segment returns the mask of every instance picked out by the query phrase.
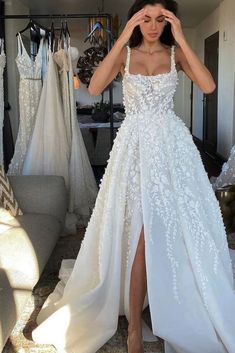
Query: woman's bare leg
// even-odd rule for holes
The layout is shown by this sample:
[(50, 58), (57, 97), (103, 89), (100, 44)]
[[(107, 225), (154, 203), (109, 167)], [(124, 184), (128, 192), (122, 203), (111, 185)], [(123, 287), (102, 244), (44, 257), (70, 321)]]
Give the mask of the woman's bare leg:
[(132, 267), (130, 285), (129, 308), (129, 314), (128, 337), (128, 353), (143, 353), (144, 351), (143, 347), (142, 332), (141, 318), (143, 305), (147, 289), (146, 267), (145, 264), (145, 255), (144, 232), (144, 226), (142, 226), (138, 244), (134, 260)]

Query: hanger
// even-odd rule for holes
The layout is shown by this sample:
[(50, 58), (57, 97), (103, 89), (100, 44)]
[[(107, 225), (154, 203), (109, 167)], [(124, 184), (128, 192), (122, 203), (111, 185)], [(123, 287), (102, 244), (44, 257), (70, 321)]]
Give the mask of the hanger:
[(65, 22), (65, 28), (66, 36), (67, 34), (70, 38), (71, 37), (70, 34), (68, 27), (68, 24), (66, 20)]
[(34, 31), (36, 32), (40, 32), (40, 29), (45, 30), (43, 31), (48, 32), (48, 28), (45, 27), (38, 23), (32, 19), (30, 19), (30, 20), (25, 28), (18, 32), (16, 35), (17, 36), (22, 33), (29, 29)]
[(64, 40), (63, 41), (65, 45), (66, 44), (67, 49), (68, 47), (68, 45), (70, 37), (70, 33), (68, 27), (67, 21), (61, 21), (60, 37), (60, 41)]
[(34, 27), (44, 30), (46, 32), (50, 31), (49, 30), (48, 28), (40, 24), (34, 20), (32, 18), (32, 21), (34, 25)]
[(34, 29), (35, 31), (37, 30), (35, 26), (34, 22), (31, 18), (30, 20), (25, 28), (18, 32), (16, 35), (17, 37), (20, 33), (21, 34), (27, 30), (30, 29)]
[(65, 22), (61, 21), (60, 37), (60, 40), (62, 40), (62, 36), (63, 37), (65, 32), (64, 23)]
[(70, 38), (70, 33), (68, 27), (67, 21), (63, 22), (62, 20), (61, 22), (60, 37), (61, 40), (63, 35), (66, 36), (68, 35)]
[(84, 42), (85, 42), (92, 36), (99, 45), (99, 40), (98, 42), (95, 36), (93, 36), (94, 32), (98, 29), (102, 29), (109, 34), (110, 38), (113, 39), (113, 35), (111, 31), (106, 28), (105, 29), (101, 22), (97, 21), (99, 22), (96, 22), (92, 30), (85, 39)]

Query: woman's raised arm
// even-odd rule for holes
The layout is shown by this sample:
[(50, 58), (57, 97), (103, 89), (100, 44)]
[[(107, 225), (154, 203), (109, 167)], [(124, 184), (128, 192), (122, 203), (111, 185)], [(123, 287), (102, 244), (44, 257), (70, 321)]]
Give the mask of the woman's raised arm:
[(89, 93), (95, 96), (101, 94), (103, 91), (109, 84), (117, 75), (123, 65), (126, 52), (125, 45), (128, 41), (135, 27), (141, 23), (144, 19), (146, 11), (143, 7), (142, 9), (134, 14), (128, 21), (123, 31), (108, 54), (106, 56), (96, 69), (90, 81), (88, 88)]
[(96, 69), (90, 81), (88, 88), (89, 93), (94, 96), (101, 94), (106, 87), (112, 82), (119, 72), (123, 63), (124, 54), (125, 50), (124, 46), (121, 42), (117, 40), (111, 50), (102, 61)]
[(183, 32), (181, 25), (181, 21), (175, 16), (173, 12), (165, 9), (161, 9), (162, 13), (167, 21), (171, 23), (171, 27), (172, 33), (175, 39), (180, 46), (180, 48), (176, 48), (176, 52), (178, 60), (180, 67), (187, 75), (199, 88), (203, 92), (207, 94), (212, 93), (216, 89), (216, 85), (212, 76), (210, 72), (200, 59), (192, 49), (186, 39)]

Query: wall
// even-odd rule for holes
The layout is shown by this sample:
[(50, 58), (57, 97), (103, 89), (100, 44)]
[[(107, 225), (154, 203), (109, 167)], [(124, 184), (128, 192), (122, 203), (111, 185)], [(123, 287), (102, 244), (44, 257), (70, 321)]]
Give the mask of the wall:
[[(178, 76), (179, 80), (174, 99), (175, 111), (178, 116), (182, 119), (188, 128), (192, 127), (191, 126), (191, 97), (190, 99), (191, 91), (191, 81), (188, 77), (184, 72), (180, 70), (178, 73)], [(183, 28), (183, 31), (186, 38), (189, 44), (193, 47), (195, 38), (194, 39), (195, 33), (194, 29), (188, 28)]]
[[(234, 0), (225, 0), (221, 3), (220, 10), (220, 19), (219, 23), (220, 31), (220, 39), (219, 46), (220, 44), (219, 59), (219, 86), (218, 119), (218, 150), (223, 156), (228, 157), (231, 149), (235, 142), (235, 111), (234, 113), (235, 104), (235, 64), (235, 4)], [(224, 41), (224, 34), (228, 38)]]
[[(219, 8), (216, 8), (211, 15), (204, 19), (204, 21), (195, 28), (195, 34), (194, 49), (197, 55), (198, 55), (202, 62), (204, 62), (204, 43), (205, 39), (211, 35), (219, 30)], [(202, 101), (203, 97), (203, 93), (194, 83), (193, 106), (193, 127), (192, 131), (193, 135), (202, 140), (203, 138), (203, 103)]]
[[(18, 71), (15, 60), (18, 52), (17, 46), (17, 42), (16, 33), (20, 30), (24, 28), (28, 22), (28, 20), (5, 20), (6, 46), (7, 69), (8, 89), (8, 100), (12, 109), (9, 112), (10, 119), (12, 127), (13, 136), (14, 142), (16, 139), (18, 130), (19, 120), (19, 104), (18, 100), (19, 88), (19, 76)], [(18, 0), (5, 1), (5, 11), (6, 15), (15, 14), (29, 14), (29, 9), (25, 6)]]
[[(230, 150), (235, 141), (234, 110), (234, 92), (235, 70), (234, 54), (235, 52), (235, 41), (234, 37), (235, 29), (235, 4), (233, 0), (224, 0), (218, 8), (217, 8), (195, 28), (195, 35), (194, 50), (204, 63), (204, 40), (209, 36), (218, 31), (219, 31), (219, 61), (218, 84), (218, 145), (217, 152), (225, 158), (229, 156)], [(201, 140), (203, 137), (203, 102), (202, 104), (203, 93), (194, 84), (194, 94), (193, 98), (194, 102), (193, 107), (193, 134)], [(225, 41), (223, 35), (224, 31), (227, 37)]]

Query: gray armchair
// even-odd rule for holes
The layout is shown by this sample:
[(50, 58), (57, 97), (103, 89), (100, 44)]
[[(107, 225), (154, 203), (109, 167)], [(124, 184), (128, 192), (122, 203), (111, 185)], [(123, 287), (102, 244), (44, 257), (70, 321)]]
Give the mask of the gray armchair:
[(63, 178), (58, 176), (11, 176), (9, 178), (16, 198), (24, 214), (7, 221), (7, 229), (0, 234), (0, 350), (1, 352), (14, 326), (19, 318), (26, 301), (31, 294), (33, 288), (36, 284), (55, 246), (60, 235), (63, 230), (68, 202), (68, 197), (67, 192)]

